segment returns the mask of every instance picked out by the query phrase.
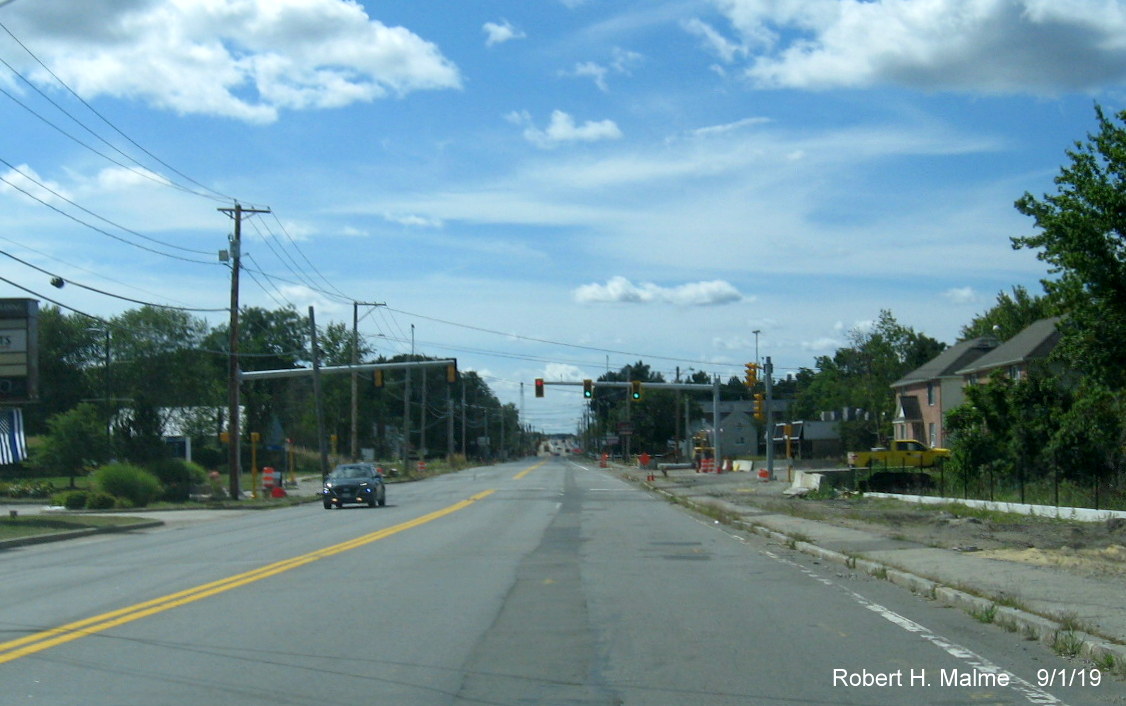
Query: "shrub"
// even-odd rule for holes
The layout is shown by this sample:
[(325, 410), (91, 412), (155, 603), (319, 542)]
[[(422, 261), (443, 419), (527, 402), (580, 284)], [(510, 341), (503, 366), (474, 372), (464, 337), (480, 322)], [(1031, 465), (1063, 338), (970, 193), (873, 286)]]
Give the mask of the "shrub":
[(53, 504), (62, 506), (71, 510), (76, 510), (85, 508), (87, 503), (87, 491), (81, 490), (70, 490), (55, 495), (52, 500)]
[(198, 465), (179, 459), (164, 459), (149, 466), (152, 472), (164, 488), (162, 499), (169, 502), (181, 503), (188, 501), (192, 486), (203, 484), (206, 479), (206, 471)]
[(9, 485), (7, 491), (9, 496), (15, 498), (49, 498), (54, 492), (54, 487), (51, 482), (42, 480), (19, 480)]
[(93, 492), (88, 495), (86, 505), (87, 509), (96, 510), (113, 509), (117, 503), (117, 499), (113, 496), (107, 493), (101, 492)]
[(143, 507), (160, 497), (162, 490), (161, 484), (154, 475), (142, 468), (126, 463), (117, 462), (100, 467), (94, 472), (92, 480), (95, 489), (127, 502), (128, 506)]

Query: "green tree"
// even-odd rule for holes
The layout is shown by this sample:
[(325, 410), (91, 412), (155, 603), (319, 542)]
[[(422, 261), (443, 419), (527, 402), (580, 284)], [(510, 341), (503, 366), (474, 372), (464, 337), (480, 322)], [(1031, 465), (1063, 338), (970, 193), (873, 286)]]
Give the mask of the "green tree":
[[(24, 411), (28, 434), (40, 434), (47, 431), (47, 418), (73, 408), (83, 400), (104, 397), (105, 368), (104, 363), (105, 338), (102, 331), (90, 330), (100, 324), (85, 315), (63, 313), (59, 308), (47, 306), (39, 311), (39, 404), (28, 405)], [(103, 427), (108, 417), (108, 409), (103, 407)]]
[[(241, 312), (239, 330), (240, 368), (245, 371), (290, 369), (311, 366), (308, 320), (291, 307), (275, 310), (252, 307)], [(311, 399), (311, 381), (304, 377), (249, 381), (241, 386), (241, 401), (246, 417), (246, 430), (262, 433), (270, 428), (272, 419), (279, 419), (288, 436), (316, 447), (316, 436), (299, 433), (299, 423)], [(220, 326), (211, 331), (203, 344), (206, 349), (221, 352), (210, 359), (214, 380), (219, 381), (221, 391), (226, 390), (228, 370), (229, 326)]]
[(95, 406), (83, 402), (71, 410), (55, 415), (47, 420), (48, 431), (38, 446), (32, 449), (30, 462), (33, 467), (52, 474), (69, 476), (71, 488), (75, 486), (75, 477), (82, 474), (88, 469), (109, 459), (110, 455), (110, 446), (103, 420)]
[(996, 303), (987, 311), (977, 316), (961, 329), (961, 341), (979, 337), (991, 336), (1003, 341), (1008, 340), (1034, 322), (1053, 315), (1048, 297), (1029, 294), (1026, 288), (1018, 285), (1013, 287), (1011, 295), (1005, 292), (998, 293)]
[(1036, 249), (1038, 258), (1049, 264), (1052, 277), (1042, 282), (1049, 296), (1056, 300), (1065, 318), (1061, 325), (1062, 339), (1056, 355), (1077, 370), (1084, 370), (1116, 391), (1126, 386), (1126, 366), (1121, 365), (1121, 352), (1126, 349), (1126, 125), (1126, 110), (1110, 118), (1101, 107), (1095, 108), (1099, 131), (1067, 152), (1069, 160), (1056, 177), (1057, 192), (1037, 198), (1026, 192), (1015, 204), (1018, 211), (1034, 219), (1038, 234), (1011, 239), (1014, 248)]
[(821, 356), (816, 359), (817, 373), (801, 376), (807, 383), (799, 393), (797, 408), (808, 418), (820, 411), (858, 408), (865, 413), (862, 419), (841, 423), (842, 442), (849, 448), (865, 448), (881, 442), (891, 435), (891, 422), (894, 411), (894, 396), (890, 386), (904, 375), (932, 359), (945, 348), (944, 344), (898, 323), (890, 311), (884, 309), (873, 326), (853, 329), (849, 334), (849, 346), (838, 349), (833, 356)]

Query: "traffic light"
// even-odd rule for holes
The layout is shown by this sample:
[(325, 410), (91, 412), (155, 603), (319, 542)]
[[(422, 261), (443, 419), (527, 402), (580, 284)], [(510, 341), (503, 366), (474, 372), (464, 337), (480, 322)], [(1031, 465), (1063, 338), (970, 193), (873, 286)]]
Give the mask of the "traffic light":
[(761, 393), (755, 393), (754, 398), (754, 417), (761, 422), (765, 417), (764, 408), (764, 395)]
[(584, 398), (589, 399), (593, 398), (593, 381), (589, 379), (583, 379), (583, 394)]
[(384, 371), (380, 369), (377, 369), (373, 371), (374, 373), (374, 385), (376, 388), (380, 388), (384, 387)]
[(544, 397), (544, 380), (541, 378), (537, 378), (535, 381), (535, 397), (540, 398)]
[(631, 399), (636, 401), (641, 399), (642, 384), (641, 381), (636, 381), (631, 381)]
[(751, 362), (753, 363), (745, 363), (746, 373), (744, 383), (748, 388), (752, 388), (756, 386), (758, 382), (758, 374), (759, 364)]
[(446, 378), (448, 383), (455, 383), (457, 380), (458, 371), (456, 362), (447, 366), (447, 373)]

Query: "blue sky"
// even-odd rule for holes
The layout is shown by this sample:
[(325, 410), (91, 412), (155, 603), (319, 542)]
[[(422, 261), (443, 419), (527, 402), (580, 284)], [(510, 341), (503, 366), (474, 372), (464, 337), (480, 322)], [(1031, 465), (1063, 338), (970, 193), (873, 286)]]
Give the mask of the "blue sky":
[[(0, 0), (0, 250), (66, 279), (131, 299), (208, 310), (229, 305), (229, 269), (217, 261), (232, 226), (219, 209), (238, 201), (273, 212), (244, 222), (243, 305), (316, 309), (318, 322), (351, 322), (352, 300), (387, 304), (365, 312), (360, 331), (384, 355), (416, 349), (480, 372), (503, 400), (523, 405), (526, 421), (547, 432), (573, 430), (582, 409), (577, 388), (549, 388), (545, 400), (532, 398), (532, 379), (579, 380), (643, 359), (671, 379), (677, 368), (738, 376), (758, 348), (782, 376), (831, 353), (886, 308), (903, 324), (950, 344), (968, 321), (1017, 284), (1038, 292), (1045, 269), (1032, 253), (1012, 251), (1008, 238), (1031, 233), (1032, 223), (1011, 205), (1023, 192), (1049, 193), (1068, 148), (1094, 129), (1094, 104), (1121, 111), (1126, 63), (1126, 3), (1115, 0), (543, 0), (345, 2), (340, 0)], [(89, 314), (110, 316), (136, 305), (77, 286), (53, 289), (46, 274), (11, 258), (0, 258), (0, 277)], [(5, 297), (33, 296), (4, 283)]]

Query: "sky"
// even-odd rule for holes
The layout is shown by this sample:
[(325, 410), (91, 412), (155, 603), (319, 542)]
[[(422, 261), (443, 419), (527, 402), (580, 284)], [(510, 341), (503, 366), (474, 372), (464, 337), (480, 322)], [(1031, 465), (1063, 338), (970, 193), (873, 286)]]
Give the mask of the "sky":
[(1039, 294), (1046, 269), (1030, 250), (1013, 251), (1009, 238), (1033, 234), (1035, 225), (1012, 206), (1023, 193), (1049, 194), (1068, 150), (1096, 129), (1095, 105), (1117, 114), (1126, 101), (1126, 2), (1118, 0), (413, 0), (0, 0), (0, 254), (0, 297), (30, 297), (105, 318), (146, 303), (188, 308), (214, 324), (226, 322), (231, 268), (218, 258), (233, 230), (232, 205), (265, 211), (242, 221), (241, 306), (314, 308), (318, 324), (350, 323), (360, 301), (360, 334), (382, 356), (410, 352), (458, 359), (460, 370), (474, 370), (536, 430), (571, 432), (583, 413), (580, 387), (549, 386), (543, 400), (532, 396), (533, 379), (577, 382), (642, 360), (670, 380), (693, 372), (742, 377), (744, 363), (769, 356), (779, 377), (813, 367), (889, 309), (899, 323), (947, 344), (1015, 285)]

